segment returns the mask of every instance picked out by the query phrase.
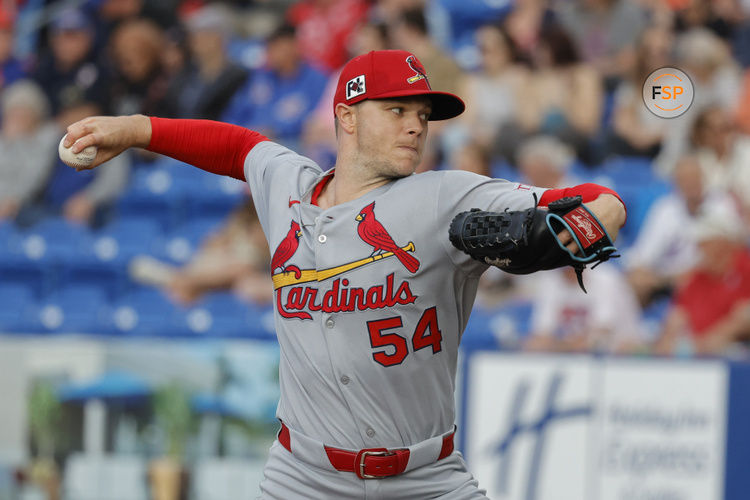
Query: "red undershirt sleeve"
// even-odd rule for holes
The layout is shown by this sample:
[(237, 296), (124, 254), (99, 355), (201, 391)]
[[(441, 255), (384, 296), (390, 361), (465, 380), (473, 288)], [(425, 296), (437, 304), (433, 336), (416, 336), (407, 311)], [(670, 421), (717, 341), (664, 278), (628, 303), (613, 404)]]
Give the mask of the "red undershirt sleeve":
[(597, 198), (600, 194), (612, 194), (621, 202), (627, 211), (627, 208), (621, 197), (613, 190), (597, 184), (591, 183), (585, 183), (576, 186), (562, 189), (550, 189), (544, 192), (539, 201), (539, 206), (546, 206), (550, 203), (565, 197), (570, 197), (580, 195), (583, 203), (591, 202)]
[(239, 126), (208, 120), (170, 119), (150, 117), (152, 129), (151, 140), (147, 149), (193, 165), (209, 172), (232, 177), (245, 181), (244, 162), (247, 155), (254, 146), (269, 139), (261, 134)]

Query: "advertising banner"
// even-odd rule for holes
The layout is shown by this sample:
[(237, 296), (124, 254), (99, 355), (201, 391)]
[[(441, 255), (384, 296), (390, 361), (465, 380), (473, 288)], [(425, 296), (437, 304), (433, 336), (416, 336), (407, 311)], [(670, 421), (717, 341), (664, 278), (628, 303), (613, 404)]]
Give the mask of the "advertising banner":
[(608, 361), (602, 373), (602, 385), (596, 429), (599, 457), (597, 498), (601, 500), (694, 500), (722, 499), (725, 446), (727, 371), (725, 365), (719, 362), (628, 361)]
[(586, 487), (590, 421), (593, 408), (590, 387), (592, 383), (591, 364), (588, 357), (566, 356), (516, 356), (493, 353), (479, 353), (471, 357), (467, 389), (466, 438), (464, 449), (470, 469), (493, 500), (537, 499), (580, 500), (587, 498)]
[(723, 490), (727, 395), (727, 367), (720, 362), (688, 362), (645, 360), (603, 360), (587, 356), (527, 355), (481, 352), (471, 355), (468, 363), (464, 420), (466, 431), (463, 449), (470, 468), (491, 499), (500, 500), (722, 500)]

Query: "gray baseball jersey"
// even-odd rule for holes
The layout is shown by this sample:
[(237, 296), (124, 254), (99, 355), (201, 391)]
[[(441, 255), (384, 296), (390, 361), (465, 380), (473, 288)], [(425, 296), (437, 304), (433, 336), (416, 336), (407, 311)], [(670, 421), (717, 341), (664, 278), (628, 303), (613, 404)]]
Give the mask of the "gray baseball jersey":
[(310, 202), (316, 188), (326, 178), (322, 169), (311, 160), (273, 142), (262, 142), (252, 149), (245, 160), (245, 174), (272, 253), (276, 330), (281, 349), (280, 372), (281, 396), (277, 415), (288, 427), (312, 439), (340, 448), (405, 447), (452, 430), (454, 423), (454, 392), (458, 345), (473, 304), (480, 275), (487, 267), (454, 248), (448, 240), (448, 227), (455, 214), (473, 207), (499, 211), (524, 209), (534, 205), (533, 193), (540, 197), (545, 190), (460, 171), (428, 172), (396, 180), (373, 190), (359, 198), (324, 210)]

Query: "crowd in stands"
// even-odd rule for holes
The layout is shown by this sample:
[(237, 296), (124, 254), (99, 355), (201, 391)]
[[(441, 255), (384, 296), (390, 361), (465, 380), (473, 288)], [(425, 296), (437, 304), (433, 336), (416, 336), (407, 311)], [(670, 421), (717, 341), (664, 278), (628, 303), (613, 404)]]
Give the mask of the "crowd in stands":
[[(750, 226), (750, 3), (740, 0), (518, 0), (504, 3), (479, 0), (260, 0), (246, 2), (110, 0), (46, 1), (21, 0), (0, 6), (0, 231), (15, 231), (19, 241), (46, 222), (87, 232), (87, 237), (122, 234), (127, 221), (154, 219), (162, 236), (184, 237), (190, 244), (187, 254), (166, 243), (159, 246), (144, 240), (117, 263), (128, 275), (107, 299), (115, 301), (141, 286), (155, 286), (182, 308), (199, 302), (217, 290), (229, 291), (246, 304), (262, 305), (272, 301), (267, 247), (246, 191), (207, 182), (207, 175), (143, 151), (132, 151), (91, 172), (77, 173), (60, 162), (55, 149), (68, 124), (94, 114), (143, 114), (170, 117), (221, 120), (254, 129), (330, 168), (335, 160), (335, 136), (331, 102), (340, 67), (351, 57), (375, 49), (397, 48), (413, 52), (425, 66), (433, 88), (459, 93), (468, 107), (455, 121), (431, 123), (427, 152), (419, 170), (460, 169), (551, 188), (595, 181), (617, 189), (628, 206), (628, 221), (618, 242), (623, 258), (583, 274), (589, 294), (580, 291), (574, 272), (563, 269), (517, 279), (491, 268), (482, 280), (477, 310), (525, 316), (519, 346), (531, 350), (750, 356), (750, 252), (747, 230)], [(695, 96), (689, 111), (674, 119), (661, 119), (645, 108), (642, 84), (653, 70), (667, 66), (678, 67), (691, 77)], [(40, 299), (67, 284), (63, 272), (40, 290)], [(16, 275), (7, 266), (0, 270), (0, 288)], [(13, 253), (12, 238), (5, 238), (3, 252)]]

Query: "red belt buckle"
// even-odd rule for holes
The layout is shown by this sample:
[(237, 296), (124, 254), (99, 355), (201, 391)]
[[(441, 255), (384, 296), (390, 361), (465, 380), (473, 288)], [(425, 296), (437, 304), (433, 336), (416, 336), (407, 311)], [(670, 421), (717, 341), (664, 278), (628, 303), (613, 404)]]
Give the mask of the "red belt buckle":
[(354, 471), (360, 479), (379, 479), (397, 474), (394, 466), (394, 472), (381, 475), (365, 474), (365, 460), (367, 456), (395, 456), (397, 453), (384, 449), (362, 449), (356, 455), (354, 463)]

